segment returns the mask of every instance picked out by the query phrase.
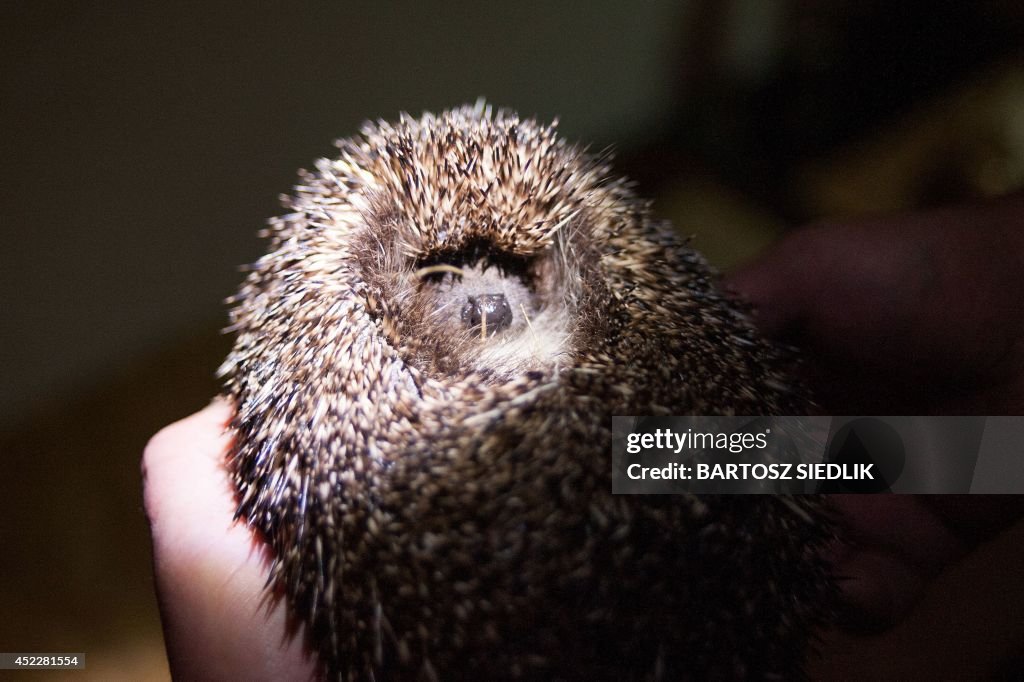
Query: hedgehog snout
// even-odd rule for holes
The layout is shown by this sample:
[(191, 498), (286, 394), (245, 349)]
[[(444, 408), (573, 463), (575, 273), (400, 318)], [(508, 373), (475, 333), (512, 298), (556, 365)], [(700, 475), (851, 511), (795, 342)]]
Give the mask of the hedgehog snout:
[(509, 327), (513, 320), (513, 313), (504, 293), (493, 293), (467, 297), (467, 301), (461, 311), (461, 321), (470, 329), (484, 329), (488, 335), (502, 330)]

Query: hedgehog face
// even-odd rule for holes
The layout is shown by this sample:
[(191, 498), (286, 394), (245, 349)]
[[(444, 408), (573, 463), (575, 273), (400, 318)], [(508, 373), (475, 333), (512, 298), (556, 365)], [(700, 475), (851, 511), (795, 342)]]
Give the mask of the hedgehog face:
[(483, 250), (478, 243), (471, 248), (432, 255), (381, 277), (380, 295), (389, 299), (395, 309), (401, 310), (403, 323), (393, 339), (412, 364), (427, 371), (449, 376), (477, 372), (497, 381), (528, 371), (550, 370), (567, 357), (571, 349), (571, 331), (575, 318), (574, 302), (565, 296), (562, 282), (576, 271), (567, 272), (555, 265), (566, 261), (555, 257), (556, 248), (548, 247), (529, 257), (515, 256), (493, 250)]
[(597, 232), (612, 233), (628, 219), (611, 200), (621, 188), (614, 183), (595, 192), (607, 172), (605, 165), (563, 142), (551, 127), (541, 127), (504, 113), (496, 118), (466, 109), (416, 120), (403, 117), (397, 126), (382, 122), (364, 129), (365, 139), (340, 141), (341, 158), (317, 165), (322, 174), (335, 178), (340, 205), (324, 207), (336, 223), (338, 208), (343, 209), (346, 233), (338, 238), (355, 246), (362, 281), (386, 336), (413, 366), (445, 378), (477, 371), (500, 381), (530, 371), (548, 371), (564, 365), (572, 354), (581, 283), (594, 256)]

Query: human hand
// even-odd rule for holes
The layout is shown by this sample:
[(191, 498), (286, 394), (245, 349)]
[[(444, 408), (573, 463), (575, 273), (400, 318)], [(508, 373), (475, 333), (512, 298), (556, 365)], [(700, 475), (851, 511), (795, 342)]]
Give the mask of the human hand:
[(1024, 193), (981, 206), (948, 209), (807, 228), (793, 232), (759, 260), (729, 278), (724, 285), (755, 304), (755, 320), (764, 332), (803, 348), (808, 381), (828, 414), (1015, 414), (1024, 407)]
[(309, 680), (315, 676), (315, 660), (305, 647), (301, 629), (288, 620), (284, 602), (263, 588), (270, 570), (266, 545), (241, 521), (233, 521), (236, 502), (225, 459), (232, 437), (224, 430), (231, 416), (231, 407), (219, 399), (205, 409), (160, 431), (147, 445), (142, 464), (145, 506), (152, 533), (155, 577), (170, 666), (175, 679), (200, 680)]
[[(854, 633), (836, 628), (820, 632), (821, 641), (808, 663), (810, 679), (827, 680), (1002, 680), (1019, 679), (1024, 661), (1024, 620), (1020, 617), (1024, 598), (1024, 582), (1020, 578), (1020, 568), (1024, 563), (1024, 522), (1019, 522), (975, 547), (960, 560), (950, 563), (932, 580), (923, 585), (919, 598), (905, 614), (887, 630), (872, 634)], [(870, 500), (884, 498), (916, 498), (912, 496), (877, 495), (864, 497), (866, 509)], [(894, 589), (902, 584), (897, 578)]]
[[(805, 377), (828, 414), (1015, 414), (1024, 406), (1024, 195), (984, 205), (810, 228), (792, 233), (762, 258), (727, 280), (726, 287), (752, 301), (761, 330), (804, 349)], [(1023, 496), (834, 496), (846, 540), (835, 553), (834, 564), (842, 588), (844, 624), (872, 634), (831, 631), (815, 671), (824, 678), (935, 672), (941, 677), (995, 674), (1001, 661), (1021, 655), (1024, 632), (1005, 612), (1024, 610), (1024, 597), (1007, 576), (1024, 561), (1024, 548), (1006, 539), (1024, 534)]]

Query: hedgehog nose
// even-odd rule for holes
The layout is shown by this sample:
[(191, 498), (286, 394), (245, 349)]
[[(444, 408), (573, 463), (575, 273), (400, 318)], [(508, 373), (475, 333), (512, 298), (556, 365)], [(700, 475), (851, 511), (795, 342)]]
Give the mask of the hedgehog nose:
[(461, 318), (468, 328), (481, 328), (488, 336), (510, 326), (513, 318), (511, 309), (505, 295), (499, 294), (487, 294), (467, 297), (467, 303), (462, 307)]

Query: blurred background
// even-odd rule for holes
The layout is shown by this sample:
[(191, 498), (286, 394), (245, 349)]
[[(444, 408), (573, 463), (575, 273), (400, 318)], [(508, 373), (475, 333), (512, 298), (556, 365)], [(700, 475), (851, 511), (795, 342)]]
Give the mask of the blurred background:
[(89, 654), (81, 679), (166, 679), (168, 675), (152, 584), (138, 463), (146, 439), (162, 426), (201, 408), (218, 389), (213, 373), (230, 345), (223, 302), (241, 280), (237, 265), (255, 260), (264, 248), (256, 235), (299, 169), (332, 152), (332, 139), (352, 135), (364, 119), (441, 109), (479, 98), (546, 120), (559, 117), (563, 134), (596, 150), (613, 147), (619, 169), (725, 271), (754, 256), (785, 230), (815, 220), (903, 210), (998, 195), (1024, 186), (1024, 5), (1006, 1), (709, 0), (565, 3), (400, 2), (73, 3), (38, 0), (7, 9), (0, 48), (0, 213), (3, 314), (0, 320), (0, 651), (77, 651)]

